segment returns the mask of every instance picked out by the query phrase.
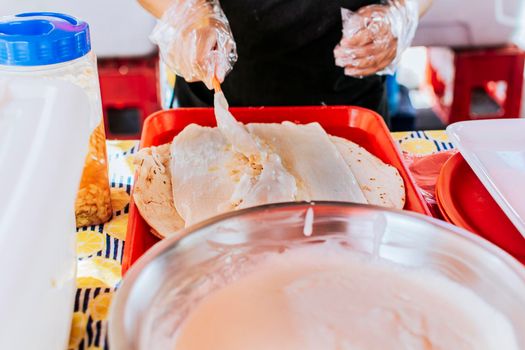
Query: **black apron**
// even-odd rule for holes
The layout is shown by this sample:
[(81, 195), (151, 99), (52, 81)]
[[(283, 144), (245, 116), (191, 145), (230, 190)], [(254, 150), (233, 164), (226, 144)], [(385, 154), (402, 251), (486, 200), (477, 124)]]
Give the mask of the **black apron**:
[[(237, 47), (239, 58), (232, 71), (225, 79), (222, 88), (231, 106), (290, 106), (313, 105), (356, 105), (375, 110), (387, 118), (386, 100), (384, 78), (376, 75), (360, 79), (345, 76), (342, 68), (335, 66), (333, 50), (342, 37), (341, 7), (356, 10), (363, 6), (381, 2), (372, 0), (220, 0), (221, 5), (229, 21)], [(200, 106), (211, 106), (213, 102), (212, 93), (201, 83), (187, 83), (178, 77), (176, 87), (176, 96), (181, 107)]]

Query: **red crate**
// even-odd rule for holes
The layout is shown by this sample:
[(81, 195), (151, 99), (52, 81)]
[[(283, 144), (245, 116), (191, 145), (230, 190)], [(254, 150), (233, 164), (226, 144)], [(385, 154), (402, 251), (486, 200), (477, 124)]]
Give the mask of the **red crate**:
[(138, 123), (141, 128), (146, 117), (160, 109), (160, 97), (158, 83), (159, 78), (158, 73), (158, 55), (153, 55), (148, 57), (121, 59), (100, 59), (98, 62), (98, 69), (103, 109), (105, 120), (106, 135), (108, 139), (136, 139), (140, 137), (140, 130), (135, 134), (118, 134), (112, 133), (109, 125), (108, 112), (111, 108), (117, 110), (132, 109), (138, 111)]
[[(433, 67), (430, 62), (427, 67), (427, 82), (433, 92), (436, 102), (435, 111), (443, 122), (448, 125), (460, 121), (482, 119), (511, 118), (519, 118), (522, 102), (523, 76), (525, 61), (525, 51), (513, 46), (508, 47), (485, 49), (458, 49), (454, 51), (454, 62), (440, 62), (447, 66), (452, 63), (455, 67), (454, 81), (449, 83), (442, 81), (440, 77), (440, 70), (444, 67)], [(499, 111), (494, 113), (477, 115), (471, 109), (472, 92), (476, 89), (482, 89), (499, 105)], [(443, 97), (449, 89), (453, 91), (453, 100), (444, 102)], [(503, 94), (497, 91), (498, 83), (505, 83), (506, 89)]]
[[(383, 161), (397, 168), (404, 180), (406, 188), (406, 202), (405, 209), (423, 214), (430, 215), (427, 205), (417, 189), (414, 181), (404, 164), (396, 143), (391, 137), (388, 129), (381, 116), (365, 108), (340, 106), (341, 107), (271, 107), (249, 108), (230, 108), (233, 115), (240, 121), (244, 123), (279, 123), (285, 121), (291, 121), (301, 124), (319, 122), (329, 134), (342, 137), (357, 143), (364, 147)], [(192, 109), (178, 109), (158, 112), (152, 115), (145, 121), (141, 141), (141, 147), (157, 146), (169, 142), (188, 125), (193, 123), (205, 126), (216, 126), (213, 108), (194, 108)], [(150, 227), (143, 219), (131, 199), (129, 221), (122, 267), (123, 273), (159, 239), (150, 233)]]

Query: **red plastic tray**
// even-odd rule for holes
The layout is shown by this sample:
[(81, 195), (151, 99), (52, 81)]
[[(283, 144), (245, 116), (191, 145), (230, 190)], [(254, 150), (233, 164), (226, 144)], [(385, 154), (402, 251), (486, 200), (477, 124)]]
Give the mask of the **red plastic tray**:
[(468, 230), (479, 235), (495, 244), (525, 264), (525, 240), (491, 196), (459, 152), (449, 159), (443, 167), (440, 173), (436, 187), (436, 197), (438, 206), (446, 221)]
[[(319, 122), (329, 134), (342, 137), (357, 143), (364, 147), (383, 161), (397, 168), (404, 180), (406, 189), (406, 202), (405, 209), (424, 214), (430, 215), (428, 207), (418, 191), (402, 160), (402, 157), (383, 120), (377, 113), (362, 108), (342, 106), (338, 107), (270, 107), (248, 108), (230, 108), (233, 115), (240, 121), (244, 123), (279, 123), (285, 121), (291, 121), (301, 124)], [(141, 147), (157, 146), (169, 142), (189, 124), (194, 123), (204, 126), (216, 126), (213, 109), (205, 108), (193, 108), (191, 109), (177, 109), (158, 112), (152, 115), (145, 121), (142, 134)], [(150, 228), (140, 215), (132, 199), (130, 206), (130, 212), (127, 235), (123, 259), (123, 273), (147, 250), (159, 240), (149, 232)]]

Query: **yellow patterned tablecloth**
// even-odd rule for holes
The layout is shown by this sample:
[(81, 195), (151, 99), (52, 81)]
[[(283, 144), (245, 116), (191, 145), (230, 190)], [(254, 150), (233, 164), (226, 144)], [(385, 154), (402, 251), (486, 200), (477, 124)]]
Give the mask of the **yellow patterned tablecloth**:
[[(104, 225), (80, 228), (77, 233), (78, 272), (77, 281), (78, 287), (76, 295), (71, 335), (68, 349), (92, 350), (99, 349), (108, 349), (107, 340), (107, 321), (109, 308), (114, 291), (121, 279), (121, 262), (124, 249), (129, 207), (129, 196), (133, 180), (133, 155), (138, 149), (138, 141), (108, 141), (108, 150), (109, 166), (114, 214), (113, 219)], [(404, 152), (414, 155), (426, 155), (453, 148), (452, 144), (448, 141), (444, 131), (417, 131), (412, 132), (394, 133), (393, 136)]]

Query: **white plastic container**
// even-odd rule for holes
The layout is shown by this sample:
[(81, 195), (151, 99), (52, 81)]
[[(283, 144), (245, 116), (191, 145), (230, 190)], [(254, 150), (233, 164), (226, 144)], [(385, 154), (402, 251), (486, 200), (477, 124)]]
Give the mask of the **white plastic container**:
[(0, 349), (66, 349), (74, 302), (76, 261), (75, 246), (75, 225), (74, 204), (89, 138), (90, 103), (84, 92), (79, 88), (66, 82), (26, 78), (6, 79), (0, 78), (0, 173), (0, 275)]
[(497, 119), (495, 120), (482, 120), (458, 122), (447, 127), (447, 133), (451, 141), (459, 150), (469, 165), (491, 195), (511, 221), (525, 238), (525, 147), (525, 119)]
[(91, 105), (90, 128), (92, 135), (77, 199), (76, 208), (77, 226), (97, 225), (106, 222), (112, 215), (105, 140), (105, 134), (96, 58), (91, 48), (90, 33), (88, 24), (68, 15), (56, 13), (29, 13), (0, 18), (0, 76), (9, 77), (37, 77), (43, 79), (68, 81), (83, 89), (88, 96)]

